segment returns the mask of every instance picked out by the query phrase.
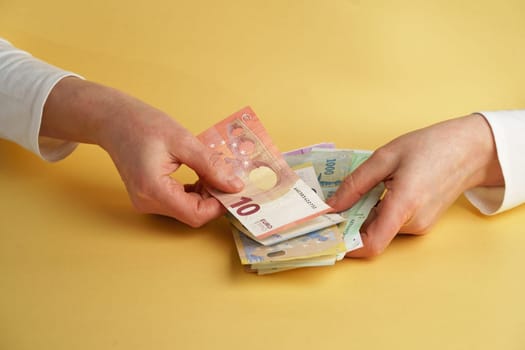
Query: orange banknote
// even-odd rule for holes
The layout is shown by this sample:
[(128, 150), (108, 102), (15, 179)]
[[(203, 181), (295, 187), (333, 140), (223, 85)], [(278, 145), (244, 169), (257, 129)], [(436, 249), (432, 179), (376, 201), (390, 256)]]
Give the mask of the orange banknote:
[(197, 138), (214, 152), (213, 158), (215, 162), (224, 162), (232, 166), (237, 176), (241, 178), (245, 185), (242, 192), (231, 194), (209, 188), (209, 192), (219, 200), (228, 210), (254, 237), (264, 238), (316, 217), (327, 212), (331, 209), (288, 165), (277, 148), (272, 142), (260, 120), (251, 108), (247, 107), (232, 115), (200, 134)]

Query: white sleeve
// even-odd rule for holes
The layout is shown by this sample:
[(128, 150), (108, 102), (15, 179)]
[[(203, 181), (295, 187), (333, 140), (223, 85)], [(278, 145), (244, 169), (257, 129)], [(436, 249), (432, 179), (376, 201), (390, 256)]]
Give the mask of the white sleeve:
[(465, 192), (466, 197), (483, 213), (489, 215), (498, 213), (509, 209), (519, 205), (525, 202), (525, 110), (516, 110), (512, 111), (481, 112), (491, 127), (495, 142), (499, 161), (502, 170), (505, 186), (503, 187), (478, 187)]
[(44, 137), (39, 137), (43, 108), (49, 94), (55, 85), (63, 78), (69, 76), (79, 76), (55, 67), (33, 57), (28, 53), (14, 47), (8, 42), (0, 38), (0, 138), (10, 140), (26, 148), (47, 161), (56, 161), (65, 157), (73, 151), (77, 145), (76, 143)]

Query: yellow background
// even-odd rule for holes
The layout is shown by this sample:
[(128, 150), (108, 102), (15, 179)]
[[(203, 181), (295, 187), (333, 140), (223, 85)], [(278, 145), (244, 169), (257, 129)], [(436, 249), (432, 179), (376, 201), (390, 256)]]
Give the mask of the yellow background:
[[(0, 350), (8, 349), (381, 349), (525, 349), (524, 207), (491, 218), (478, 214), (463, 197), (457, 201), (426, 237), (398, 237), (381, 257), (371, 260), (346, 260), (331, 267), (299, 270), (263, 277), (243, 272), (225, 219), (216, 221), (194, 231), (170, 219), (135, 213), (117, 173), (107, 155), (97, 147), (83, 145), (63, 162), (48, 164), (9, 142), (0, 141)], [(0, 0), (0, 35), (44, 60), (125, 91), (163, 109), (196, 134), (244, 106), (252, 105), (281, 151), (323, 141), (335, 141), (339, 147), (373, 149), (410, 130), (477, 110), (525, 108), (525, 1), (504, 1), (350, 1), (248, 1)], [(183, 182), (195, 179), (188, 170), (177, 175)]]

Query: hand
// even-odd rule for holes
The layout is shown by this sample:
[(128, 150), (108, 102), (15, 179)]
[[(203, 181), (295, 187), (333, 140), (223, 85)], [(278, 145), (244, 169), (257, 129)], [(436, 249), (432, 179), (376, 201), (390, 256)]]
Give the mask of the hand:
[(364, 247), (346, 254), (350, 257), (371, 257), (381, 254), (397, 233), (420, 234), (426, 233), (439, 217), (465, 190), (478, 186), (499, 186), (504, 184), (490, 127), (482, 115), (472, 115), (447, 121), (403, 135), (375, 151), (371, 157), (347, 177), (333, 197), (327, 201), (336, 211), (342, 211), (352, 206), (365, 193), (383, 180), (386, 191), (381, 201), (371, 213), (361, 229)]
[[(224, 164), (220, 166), (211, 162), (212, 152), (208, 149), (186, 129), (162, 112), (132, 97), (110, 88), (74, 78), (64, 78), (52, 91), (45, 105), (40, 135), (81, 142), (98, 144), (108, 152), (116, 166), (126, 187), (133, 204), (140, 212), (159, 214), (173, 217), (193, 227), (198, 227), (223, 214), (225, 210), (219, 202), (208, 194), (203, 185), (210, 186), (226, 192), (236, 192), (243, 188), (243, 182), (233, 174), (233, 170)], [(198, 174), (199, 180), (195, 185), (182, 185), (170, 176), (185, 163)]]
[[(118, 132), (112, 132), (103, 144), (113, 160), (125, 184), (133, 204), (141, 212), (159, 214), (173, 217), (193, 227), (198, 227), (212, 219), (224, 214), (225, 210), (219, 202), (208, 194), (203, 184), (228, 192), (239, 191), (243, 186), (242, 181), (234, 176), (231, 168), (225, 166), (221, 168), (211, 162), (212, 152), (184, 128), (163, 113), (141, 103), (130, 109), (124, 125), (115, 126)], [(193, 185), (182, 185), (169, 176), (185, 163), (199, 175), (200, 181)]]

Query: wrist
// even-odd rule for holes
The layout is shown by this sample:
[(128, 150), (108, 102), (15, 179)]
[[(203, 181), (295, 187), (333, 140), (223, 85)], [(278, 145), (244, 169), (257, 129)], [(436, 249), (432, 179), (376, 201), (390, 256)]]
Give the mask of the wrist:
[(119, 120), (130, 115), (134, 109), (133, 104), (138, 104), (135, 99), (115, 89), (73, 77), (68, 77), (61, 80), (51, 92), (44, 106), (40, 131), (40, 135), (69, 141), (93, 144), (106, 148), (116, 136), (118, 130), (114, 130), (127, 123)]
[(480, 114), (472, 114), (463, 118), (465, 123), (467, 123), (465, 130), (470, 134), (470, 144), (469, 148), (471, 152), (470, 157), (473, 166), (471, 179), (468, 188), (483, 186), (503, 186), (504, 182), (500, 164), (498, 159), (496, 146), (490, 125), (484, 117)]
[(75, 77), (66, 77), (57, 83), (49, 95), (44, 106), (40, 131), (40, 136), (44, 136), (64, 140), (78, 142), (95, 144), (99, 143), (99, 134), (102, 129), (103, 121), (105, 114), (101, 109), (103, 104), (100, 100), (104, 95), (103, 91), (104, 87), (98, 85)]

